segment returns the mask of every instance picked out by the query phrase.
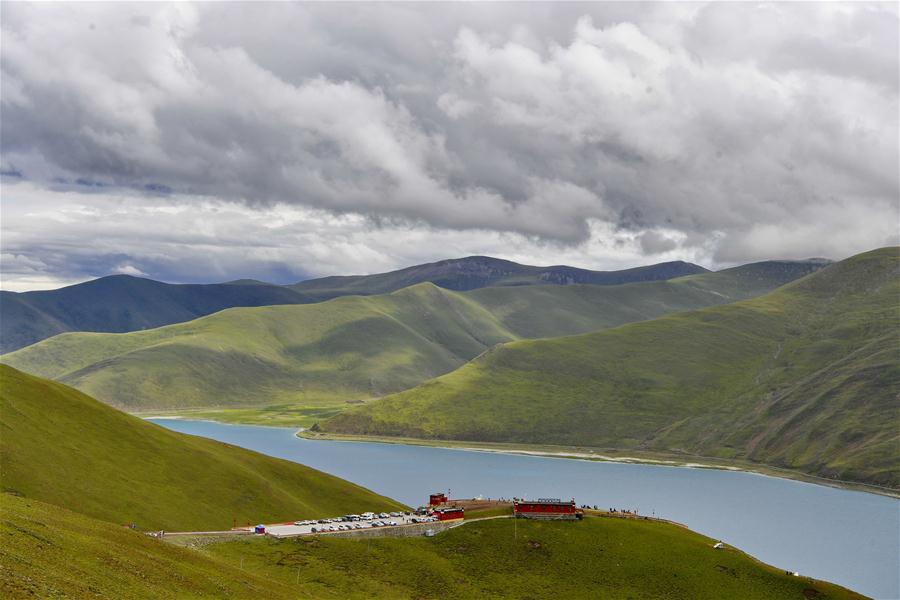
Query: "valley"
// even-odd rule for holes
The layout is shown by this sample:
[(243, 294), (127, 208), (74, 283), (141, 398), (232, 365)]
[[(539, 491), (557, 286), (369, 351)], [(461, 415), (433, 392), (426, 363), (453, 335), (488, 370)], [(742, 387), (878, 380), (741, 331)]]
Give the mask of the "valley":
[[(588, 459), (588, 465), (635, 468), (708, 467), (751, 471), (896, 495), (897, 466), (892, 451), (897, 436), (878, 425), (893, 418), (890, 394), (898, 385), (890, 366), (893, 320), (889, 298), (898, 293), (898, 249), (888, 247), (837, 263), (772, 261), (658, 281), (619, 284), (489, 285), (459, 292), (427, 282), (381, 295), (349, 296), (301, 304), (231, 308), (184, 323), (125, 333), (67, 332), (2, 356), (0, 368), (2, 497), (9, 545), (0, 562), (14, 578), (3, 583), (9, 593), (81, 593), (87, 588), (127, 598), (166, 588), (155, 568), (178, 574), (178, 588), (200, 596), (213, 586), (229, 596), (293, 597), (298, 585), (310, 597), (435, 597), (451, 572), (460, 597), (476, 597), (486, 589), (498, 597), (519, 597), (502, 556), (519, 556), (518, 533), (507, 548), (502, 521), (476, 521), (429, 538), (380, 538), (368, 542), (362, 556), (360, 540), (229, 538), (179, 548), (120, 527), (133, 522), (138, 530), (207, 530), (370, 509), (405, 510), (399, 480), (409, 477), (419, 496), (424, 481), (449, 482), (438, 461), (416, 455), (408, 468), (373, 464), (367, 474), (346, 471), (349, 448), (438, 446), (531, 460)], [(522, 524), (527, 541), (520, 578), (528, 589), (609, 590), (611, 597), (628, 597), (634, 580), (665, 547), (683, 546), (680, 557), (640, 584), (642, 597), (709, 596), (731, 585), (743, 597), (820, 593), (830, 597), (855, 597), (848, 590), (765, 566), (739, 551), (710, 551), (714, 540), (666, 523), (588, 518), (575, 530), (564, 524)], [(304, 427), (303, 435), (329, 455), (325, 461), (256, 443), (246, 424)], [(616, 576), (607, 563), (600, 578), (558, 577), (560, 567), (536, 568), (534, 548), (552, 548), (560, 564), (581, 563), (586, 552), (635, 567)], [(129, 566), (94, 568), (91, 561), (63, 567), (62, 557), (76, 551), (105, 563), (112, 549)], [(343, 583), (340, 566), (346, 560), (383, 565), (376, 573)], [(203, 418), (234, 424), (216, 443), (200, 424)], [(498, 565), (497, 574), (469, 570), (484, 560)], [(472, 468), (456, 487), (470, 487), (481, 477)], [(273, 439), (294, 429), (258, 429), (264, 439)], [(688, 510), (682, 517), (706, 530), (705, 520)], [(855, 436), (863, 441), (846, 447), (830, 440)], [(59, 550), (41, 554), (28, 537)], [(62, 577), (74, 567), (83, 573), (77, 583)], [(150, 423), (116, 409), (146, 417), (175, 417)], [(470, 550), (449, 553), (445, 544), (461, 544)], [(662, 503), (666, 514), (680, 515), (678, 506)], [(409, 571), (410, 553), (416, 553), (419, 569)], [(628, 488), (598, 496), (612, 501)], [(471, 535), (491, 543), (472, 545)]]

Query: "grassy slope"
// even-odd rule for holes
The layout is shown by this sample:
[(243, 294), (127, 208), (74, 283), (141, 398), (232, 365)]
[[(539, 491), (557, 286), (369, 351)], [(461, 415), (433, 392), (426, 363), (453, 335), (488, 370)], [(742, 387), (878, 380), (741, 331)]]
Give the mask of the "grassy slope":
[(674, 525), (619, 519), (586, 518), (583, 522), (536, 523), (493, 520), (471, 523), (430, 538), (351, 540), (247, 540), (207, 546), (205, 552), (232, 565), (243, 559), (255, 572), (286, 585), (295, 585), (300, 566), (300, 592), (316, 598), (499, 598), (568, 598), (724, 598), (761, 599), (858, 597), (838, 586), (785, 575), (784, 571), (768, 567), (735, 550), (712, 550), (714, 541)]
[(233, 309), (187, 323), (122, 335), (75, 333), (61, 335), (3, 357), (3, 362), (38, 375), (58, 379), (108, 403), (133, 410), (268, 405), (264, 415), (232, 410), (226, 419), (305, 423), (322, 417), (321, 405), (339, 405), (349, 399), (365, 399), (403, 390), (455, 369), (497, 343), (523, 338), (556, 336), (611, 327), (680, 310), (709, 306), (757, 295), (820, 266), (808, 263), (764, 263), (667, 281), (615, 286), (533, 286), (489, 288), (462, 294), (425, 283), (384, 296), (339, 298), (322, 304)]
[(63, 385), (33, 377), (0, 364), (0, 476), (3, 489), (68, 508), (87, 515), (117, 523), (135, 522), (142, 529), (190, 530), (231, 528), (235, 517), (239, 523), (271, 522), (401, 506), (358, 486), (304, 466), (202, 438), (175, 433), (116, 410)]
[(332, 418), (324, 424), (325, 431), (481, 441), (507, 441), (653, 450), (756, 461), (827, 477), (900, 487), (896, 399), (900, 385), (897, 300), (900, 289), (898, 248), (887, 248), (852, 257), (766, 295), (747, 301), (662, 318), (590, 334), (547, 340), (516, 342), (494, 349), (456, 371), (418, 387)]
[(124, 599), (206, 597), (211, 598), (296, 598), (289, 587), (193, 551), (163, 543), (137, 532), (37, 501), (0, 493), (0, 507), (3, 517), (0, 527), (0, 596), (7, 598), (79, 598), (92, 597)]
[(16, 293), (5, 291), (0, 292), (0, 352), (9, 352), (61, 333), (70, 331), (123, 332), (141, 330), (189, 320), (230, 307), (305, 303), (313, 300), (300, 293), (285, 287), (255, 282), (236, 284), (174, 285), (141, 278), (120, 275), (107, 277), (55, 290)]
[(562, 336), (599, 330), (650, 319), (672, 313), (717, 305), (758, 296), (821, 268), (822, 263), (769, 261), (747, 265), (712, 273), (707, 273), (663, 281), (607, 286), (574, 285), (568, 286), (530, 286), (526, 288), (494, 287), (475, 290), (465, 294), (488, 310), (508, 328), (524, 339)]
[(4, 362), (32, 373), (61, 380), (111, 404), (130, 408), (207, 406), (289, 402), (315, 403), (374, 396), (407, 388), (429, 377), (447, 372), (496, 343), (516, 338), (486, 311), (463, 296), (425, 283), (387, 296), (339, 298), (323, 304), (232, 309), (194, 321), (153, 330), (120, 335), (98, 334), (64, 334), (4, 357)]
[(675, 526), (648, 522), (590, 518), (580, 523), (517, 523), (518, 537), (514, 537), (512, 520), (487, 521), (458, 528), (432, 538), (381, 538), (369, 540), (311, 539), (278, 541), (254, 538), (208, 545), (199, 550), (178, 547), (50, 505), (0, 494), (3, 521), (0, 525), (0, 592), (5, 597), (101, 597), (121, 599), (157, 597), (302, 598), (403, 598), (407, 599), (472, 598), (669, 598), (820, 599), (859, 598), (856, 594), (834, 585), (786, 575), (782, 570), (768, 567), (735, 550), (713, 551), (712, 540)]

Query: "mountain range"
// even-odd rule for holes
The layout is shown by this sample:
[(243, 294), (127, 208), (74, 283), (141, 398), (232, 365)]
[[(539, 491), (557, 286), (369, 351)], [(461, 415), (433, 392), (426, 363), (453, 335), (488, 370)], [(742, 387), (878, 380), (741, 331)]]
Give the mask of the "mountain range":
[(30, 373), (62, 381), (113, 405), (130, 410), (286, 404), (318, 406), (365, 400), (404, 390), (459, 367), (495, 345), (516, 340), (582, 333), (756, 296), (822, 267), (822, 262), (766, 262), (668, 280), (619, 285), (534, 285), (486, 287), (465, 292), (453, 291), (423, 282), (385, 295), (340, 297), (322, 303), (229, 309), (188, 322), (126, 334), (70, 333), (59, 335), (3, 356), (1, 361)]
[(242, 280), (218, 284), (171, 284), (125, 275), (114, 275), (55, 290), (17, 293), (0, 291), (0, 353), (10, 352), (60, 333), (73, 331), (124, 332), (143, 330), (186, 321), (233, 307), (241, 307), (312, 303), (347, 295), (370, 295), (387, 293), (426, 281), (450, 290), (467, 290), (492, 286), (583, 283), (595, 285), (611, 285), (631, 282), (664, 280), (707, 271), (703, 267), (679, 261), (617, 271), (593, 271), (564, 266), (537, 267), (486, 257), (475, 256), (420, 265), (382, 274), (314, 279), (285, 287), (253, 280)]
[(705, 268), (691, 263), (675, 261), (616, 271), (594, 271), (561, 265), (544, 267), (525, 265), (506, 260), (483, 256), (473, 256), (459, 259), (450, 259), (406, 268), (388, 273), (364, 276), (336, 276), (304, 281), (290, 286), (292, 289), (324, 299), (351, 294), (358, 295), (384, 294), (424, 282), (430, 282), (442, 288), (458, 291), (465, 291), (487, 287), (533, 285), (568, 285), (575, 284), (608, 285), (665, 280), (683, 276), (708, 272)]

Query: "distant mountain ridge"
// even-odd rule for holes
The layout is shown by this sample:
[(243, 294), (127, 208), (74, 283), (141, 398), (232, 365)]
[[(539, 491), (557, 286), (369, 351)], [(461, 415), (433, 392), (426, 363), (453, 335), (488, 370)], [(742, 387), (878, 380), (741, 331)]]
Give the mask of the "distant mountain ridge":
[(616, 271), (595, 271), (561, 265), (544, 267), (519, 264), (511, 261), (484, 256), (471, 256), (458, 259), (449, 259), (379, 274), (360, 276), (335, 276), (304, 281), (290, 286), (294, 290), (318, 295), (323, 298), (352, 294), (369, 295), (387, 293), (423, 282), (430, 282), (446, 289), (465, 291), (486, 287), (546, 284), (564, 285), (577, 284), (610, 285), (672, 279), (678, 277), (708, 272), (704, 267), (681, 261), (675, 261)]
[(671, 278), (706, 271), (702, 267), (679, 262), (653, 265), (620, 271), (598, 272), (570, 267), (534, 267), (487, 257), (470, 257), (411, 267), (393, 272), (363, 276), (339, 276), (308, 280), (294, 285), (284, 286), (248, 279), (212, 284), (172, 284), (126, 275), (114, 275), (54, 290), (17, 293), (0, 291), (0, 354), (7, 353), (60, 333), (75, 331), (118, 333), (142, 330), (187, 321), (228, 308), (314, 303), (345, 295), (372, 295), (390, 292), (418, 283), (429, 282), (448, 289), (461, 290), (496, 285), (589, 283), (599, 285)]

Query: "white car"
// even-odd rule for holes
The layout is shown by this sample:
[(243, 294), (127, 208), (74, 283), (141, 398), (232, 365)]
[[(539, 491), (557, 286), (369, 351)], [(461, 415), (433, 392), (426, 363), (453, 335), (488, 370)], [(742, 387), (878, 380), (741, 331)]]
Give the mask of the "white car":
[(393, 521), (388, 522), (387, 524), (390, 526), (397, 526), (398, 524), (397, 522), (392, 520)]

